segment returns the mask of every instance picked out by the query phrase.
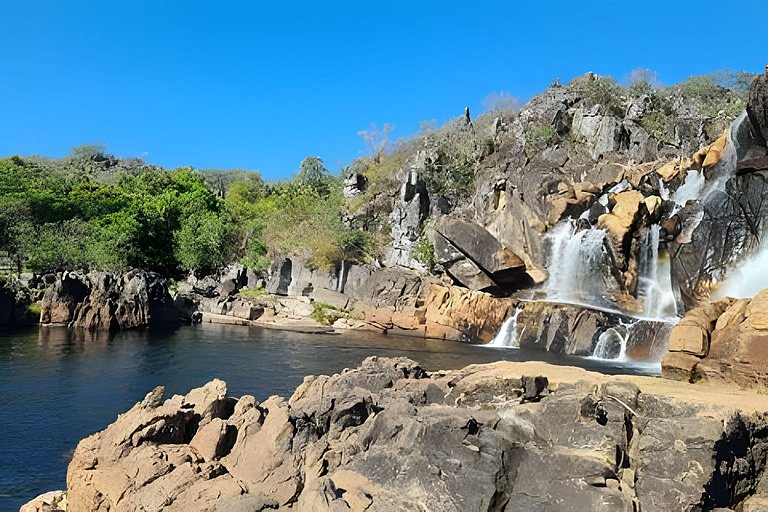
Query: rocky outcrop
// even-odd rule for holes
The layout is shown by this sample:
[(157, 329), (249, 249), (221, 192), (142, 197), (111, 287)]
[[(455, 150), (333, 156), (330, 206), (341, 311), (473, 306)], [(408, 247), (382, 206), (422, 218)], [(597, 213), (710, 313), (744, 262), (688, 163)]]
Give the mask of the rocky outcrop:
[(73, 327), (102, 330), (126, 329), (151, 325), (176, 325), (180, 322), (178, 313), (169, 293), (164, 279), (154, 273), (134, 270), (119, 274), (104, 272), (92, 272), (85, 274), (74, 272), (65, 272), (43, 296), (40, 324), (63, 324)]
[(66, 491), (50, 491), (39, 496), (22, 506), (19, 512), (66, 512), (68, 509), (66, 495)]
[(401, 266), (414, 269), (423, 269), (424, 265), (415, 259), (413, 252), (421, 236), (423, 222), (429, 213), (430, 209), (430, 201), (424, 181), (419, 176), (419, 170), (423, 169), (425, 162), (428, 157), (425, 152), (421, 151), (404, 167), (399, 196), (395, 201), (390, 215), (392, 243), (386, 250), (385, 261), (388, 266)]
[(0, 289), (0, 326), (7, 326), (15, 323), (15, 308), (16, 306), (14, 296), (4, 287)]
[(732, 269), (758, 250), (761, 238), (768, 225), (768, 165), (765, 161), (766, 151), (763, 133), (768, 97), (765, 93), (766, 76), (758, 76), (753, 83), (746, 112), (735, 121), (725, 135), (696, 155), (694, 163), (706, 169), (706, 176), (710, 182), (699, 202), (687, 206), (679, 214), (680, 233), (671, 245), (673, 280), (686, 307), (691, 308), (707, 302), (714, 283), (721, 282)]
[(80, 441), (68, 468), (66, 498), (71, 511), (196, 510), (430, 510), (434, 511), (591, 510), (709, 510), (719, 507), (756, 510), (767, 500), (764, 447), (768, 437), (768, 416), (754, 413), (756, 399), (742, 395), (743, 412), (734, 411), (735, 403), (706, 398), (708, 390), (677, 382), (661, 387), (651, 378), (611, 378), (572, 368), (557, 368), (542, 364), (504, 362), (430, 374), (409, 359), (367, 359), (360, 367), (332, 376), (307, 377), (288, 400), (274, 395), (261, 403), (254, 397), (228, 398), (225, 383), (216, 380), (187, 394), (163, 400), (163, 388), (157, 388), (103, 431)]
[(661, 366), (665, 376), (689, 381), (706, 380), (735, 383), (747, 387), (768, 386), (768, 290), (764, 290), (751, 299), (734, 299), (728, 298), (692, 309), (670, 332), (668, 351)]
[(352, 172), (344, 178), (344, 186), (343, 193), (344, 197), (349, 198), (357, 196), (364, 192), (367, 184), (367, 179), (363, 174), (356, 172)]

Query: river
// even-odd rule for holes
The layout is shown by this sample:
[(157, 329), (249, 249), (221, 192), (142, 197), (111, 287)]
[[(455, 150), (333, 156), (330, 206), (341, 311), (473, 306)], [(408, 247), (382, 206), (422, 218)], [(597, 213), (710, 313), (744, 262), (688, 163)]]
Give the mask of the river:
[(65, 487), (66, 467), (72, 452), (80, 439), (106, 426), (158, 384), (166, 386), (167, 395), (186, 392), (217, 377), (227, 381), (230, 395), (252, 394), (260, 401), (273, 394), (289, 396), (305, 375), (334, 373), (357, 365), (368, 356), (405, 356), (416, 360), (429, 370), (460, 368), (469, 364), (490, 362), (501, 359), (514, 360), (536, 359), (558, 364), (569, 364), (611, 373), (643, 373), (643, 368), (588, 359), (560, 356), (548, 353), (467, 345), (461, 343), (351, 332), (338, 335), (316, 335), (252, 328), (206, 324), (181, 328), (175, 331), (137, 330), (108, 335), (91, 335), (64, 328), (29, 328), (0, 333), (0, 469), (0, 510), (17, 510), (20, 505), (40, 493)]

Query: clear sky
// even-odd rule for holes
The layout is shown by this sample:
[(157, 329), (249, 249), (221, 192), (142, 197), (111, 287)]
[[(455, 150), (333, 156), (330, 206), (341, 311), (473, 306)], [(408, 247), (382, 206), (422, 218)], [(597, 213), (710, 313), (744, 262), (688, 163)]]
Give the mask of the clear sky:
[(75, 145), (98, 142), (120, 157), (138, 156), (167, 167), (259, 169), (267, 178), (289, 177), (306, 155), (321, 156), (332, 171), (365, 153), (366, 147), (356, 133), (374, 122), (395, 124), (394, 138), (417, 133), (421, 120), (444, 120), (463, 113), (465, 104), (478, 114), (488, 93), (503, 91), (526, 100), (557, 78), (566, 81), (589, 70), (621, 79), (636, 66), (654, 69), (663, 83), (674, 83), (692, 75), (724, 68), (762, 72), (767, 61), (768, 5), (764, 0), (746, 0), (729, 4), (710, 0), (690, 1), (438, 1), (320, 2), (108, 0), (0, 0), (0, 155), (27, 154), (63, 156)]

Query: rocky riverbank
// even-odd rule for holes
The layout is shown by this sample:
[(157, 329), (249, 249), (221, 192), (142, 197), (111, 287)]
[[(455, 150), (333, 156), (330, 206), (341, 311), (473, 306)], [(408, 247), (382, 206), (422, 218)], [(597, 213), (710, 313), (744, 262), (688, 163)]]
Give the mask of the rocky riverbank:
[(768, 406), (763, 395), (722, 386), (676, 383), (648, 377), (610, 377), (573, 368), (534, 363), (499, 363), (466, 367), (462, 370), (428, 373), (410, 359), (368, 359), (359, 367), (331, 376), (307, 377), (290, 398), (228, 397), (226, 383), (216, 380), (185, 395), (165, 399), (159, 387), (104, 430), (79, 442), (68, 471), (66, 495), (54, 494), (29, 503), (25, 510), (65, 510), (87, 511), (182, 510), (429, 510), (433, 511), (502, 510), (709, 510), (720, 507), (754, 512), (768, 507), (768, 480), (764, 447), (768, 441)]

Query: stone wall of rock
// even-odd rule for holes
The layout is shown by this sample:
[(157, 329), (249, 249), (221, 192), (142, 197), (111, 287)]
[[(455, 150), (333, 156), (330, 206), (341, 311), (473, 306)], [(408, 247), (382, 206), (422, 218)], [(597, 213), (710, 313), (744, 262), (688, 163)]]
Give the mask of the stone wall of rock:
[(737, 299), (727, 298), (692, 309), (671, 331), (667, 353), (662, 364), (663, 373), (667, 377), (691, 381), (706, 380), (735, 383), (747, 387), (768, 386), (768, 290), (764, 290), (752, 299)]
[(162, 387), (153, 391), (104, 430), (80, 441), (69, 466), (65, 499), (72, 511), (270, 510), (275, 509), (354, 511), (414, 510), (449, 511), (486, 510), (496, 511), (531, 510), (571, 511), (710, 510), (719, 507), (742, 510), (760, 510), (768, 500), (765, 443), (768, 439), (768, 415), (734, 412), (735, 404), (685, 403), (671, 396), (686, 393), (679, 382), (668, 386), (674, 394), (660, 394), (652, 380), (611, 378), (575, 369), (563, 372), (553, 367), (504, 362), (430, 374), (409, 359), (368, 359), (360, 367), (332, 376), (307, 377), (289, 399), (273, 396), (261, 402), (252, 396), (229, 398), (225, 382), (215, 380), (202, 387), (164, 400)]
[(180, 323), (179, 315), (171, 297), (164, 279), (155, 273), (132, 270), (124, 273), (90, 272), (85, 274), (76, 272), (66, 272), (46, 291), (42, 303), (40, 324), (60, 324), (87, 329), (106, 330), (125, 329), (153, 325), (176, 325)]

